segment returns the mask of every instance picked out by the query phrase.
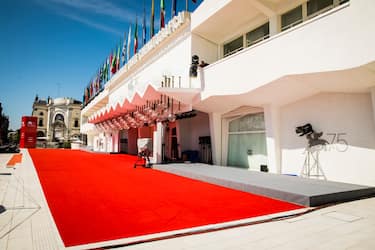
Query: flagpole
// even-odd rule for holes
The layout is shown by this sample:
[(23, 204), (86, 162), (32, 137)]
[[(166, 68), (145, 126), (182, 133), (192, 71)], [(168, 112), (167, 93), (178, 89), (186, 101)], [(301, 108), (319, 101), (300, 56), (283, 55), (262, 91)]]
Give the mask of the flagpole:
[(150, 40), (154, 35), (154, 0), (151, 0), (151, 13), (150, 28)]
[(146, 15), (145, 0), (143, 2), (143, 18), (142, 29), (142, 33), (143, 47), (146, 44), (147, 38), (146, 20)]
[(188, 11), (188, 0), (186, 0), (186, 11)]
[(172, 1), (171, 6), (171, 20), (174, 16), (174, 0), (170, 0)]

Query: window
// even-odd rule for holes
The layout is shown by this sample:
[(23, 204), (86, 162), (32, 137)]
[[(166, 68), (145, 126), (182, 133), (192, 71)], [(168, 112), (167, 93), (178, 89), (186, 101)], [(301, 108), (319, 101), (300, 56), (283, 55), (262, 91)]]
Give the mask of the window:
[(42, 116), (45, 114), (42, 112), (40, 112), (39, 115)]
[(282, 31), (286, 30), (302, 22), (303, 21), (302, 16), (302, 6), (299, 6), (287, 12), (281, 16), (281, 19)]
[(64, 116), (61, 114), (57, 114), (55, 117), (55, 122), (58, 121), (64, 122)]
[(43, 119), (39, 119), (38, 126), (42, 127), (43, 125)]
[(37, 131), (37, 137), (44, 137), (45, 135), (43, 131)]
[(267, 23), (251, 31), (246, 34), (246, 45), (249, 46), (250, 46), (268, 38), (269, 38), (269, 24), (267, 21)]
[(239, 51), (243, 49), (243, 37), (241, 36), (234, 40), (224, 45), (224, 57), (228, 56)]
[(75, 128), (79, 127), (79, 123), (78, 119), (75, 119), (74, 122), (74, 126)]
[(314, 14), (318, 14), (326, 9), (333, 7), (333, 0), (311, 0), (307, 2), (307, 15), (310, 16)]
[(265, 127), (264, 114), (262, 113), (258, 113), (256, 114), (250, 114), (242, 117), (238, 119), (234, 120), (229, 123), (229, 132), (238, 133), (246, 131), (265, 131)]

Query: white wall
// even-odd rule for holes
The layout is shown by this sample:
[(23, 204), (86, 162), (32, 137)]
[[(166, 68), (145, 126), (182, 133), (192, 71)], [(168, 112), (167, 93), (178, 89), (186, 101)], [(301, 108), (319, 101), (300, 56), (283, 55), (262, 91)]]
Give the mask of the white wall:
[(112, 152), (113, 146), (112, 138), (111, 133), (100, 133), (97, 135), (93, 136), (93, 151), (102, 152)]
[(373, 113), (373, 118), (375, 123), (375, 87), (374, 87), (373, 88), (372, 87), (370, 91), (371, 93), (372, 107)]
[(204, 61), (207, 63), (212, 63), (217, 61), (218, 59), (218, 45), (210, 41), (203, 38), (196, 34), (192, 34), (192, 55), (198, 55), (199, 57), (199, 62)]
[[(304, 161), (304, 149), (307, 143), (307, 139), (296, 135), (294, 127), (308, 123), (311, 123), (315, 131), (324, 133), (321, 138), (327, 140), (330, 144), (336, 135), (335, 141), (326, 147), (326, 149), (320, 152), (320, 161), (324, 172), (328, 180), (361, 184), (375, 186), (375, 125), (372, 114), (373, 113), (370, 93), (351, 94), (331, 93), (323, 93), (285, 106), (281, 108), (281, 133), (282, 165), (282, 173), (293, 174), (300, 174)], [(343, 145), (341, 140), (345, 140), (348, 144), (348, 146)]]
[(197, 116), (190, 118), (178, 120), (179, 131), (181, 131), (179, 139), (181, 152), (188, 150), (199, 150), (199, 137), (204, 136), (209, 136), (210, 134), (209, 121), (207, 113), (198, 112)]

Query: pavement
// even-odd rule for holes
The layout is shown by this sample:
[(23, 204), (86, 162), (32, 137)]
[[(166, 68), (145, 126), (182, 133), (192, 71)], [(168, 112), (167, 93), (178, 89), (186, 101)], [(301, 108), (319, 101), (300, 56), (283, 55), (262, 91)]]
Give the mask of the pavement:
[[(130, 243), (125, 240), (119, 240), (104, 249), (174, 249), (267, 249), (375, 249), (375, 198), (368, 198), (319, 208), (310, 208), (300, 215), (282, 218), (274, 217), (268, 220), (256, 219), (244, 226), (234, 226), (227, 229), (215, 230), (204, 233), (178, 234), (163, 240), (147, 240)], [(65, 248), (47, 204), (31, 158), (26, 150), (22, 150), (23, 156), (22, 162), (11, 168), (5, 166), (13, 154), (0, 154), (0, 249), (11, 250), (88, 249), (88, 245)], [(107, 244), (92, 244), (89, 248), (93, 248), (106, 245)]]

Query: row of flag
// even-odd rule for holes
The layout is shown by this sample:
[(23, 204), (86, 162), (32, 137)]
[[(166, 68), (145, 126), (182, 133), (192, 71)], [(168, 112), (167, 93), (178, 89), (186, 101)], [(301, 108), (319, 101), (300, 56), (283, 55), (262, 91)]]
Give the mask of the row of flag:
[[(130, 24), (128, 34), (124, 33), (124, 37), (122, 42), (120, 41), (118, 45), (111, 52), (100, 67), (98, 71), (88, 84), (84, 91), (83, 101), (84, 105), (88, 104), (103, 88), (105, 83), (123, 66), (130, 60), (131, 50), (132, 28)], [(155, 20), (155, 0), (151, 0), (150, 32), (150, 40), (155, 34), (154, 22)], [(139, 45), (138, 36), (138, 19), (137, 17), (134, 25), (133, 44), (133, 56), (137, 53)], [(165, 7), (165, 0), (160, 0), (160, 30), (165, 27), (166, 12)], [(142, 47), (146, 44), (147, 40), (146, 36), (147, 32), (146, 27), (146, 12), (145, 5), (143, 9), (142, 32)], [(171, 7), (172, 17), (177, 16), (177, 0), (172, 0)], [(186, 0), (186, 8), (187, 10), (188, 0)], [(197, 2), (196, 0), (192, 0), (193, 4)]]

